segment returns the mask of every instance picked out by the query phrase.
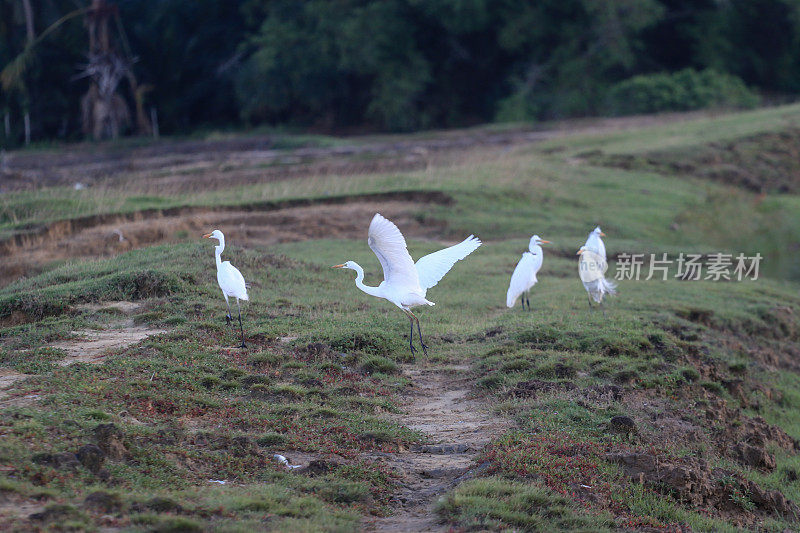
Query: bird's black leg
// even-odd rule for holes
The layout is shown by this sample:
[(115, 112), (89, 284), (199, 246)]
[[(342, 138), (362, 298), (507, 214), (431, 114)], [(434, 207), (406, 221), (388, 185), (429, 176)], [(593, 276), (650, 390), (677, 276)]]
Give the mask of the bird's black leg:
[(531, 309), (530, 303), (528, 295), (528, 293), (525, 294), (525, 295), (528, 311), (532, 310)]
[(414, 320), (411, 315), (407, 313), (409, 317), (410, 321), (410, 333), (409, 342), (410, 350), (413, 358), (417, 350), (413, 345), (413, 336), (414, 324)]
[(231, 311), (228, 299), (226, 298), (226, 304), (228, 311), (227, 315), (226, 316), (226, 322), (228, 326), (230, 326), (232, 322), (232, 318)]
[(241, 311), (239, 301), (237, 297), (237, 302), (238, 316), (240, 325), (241, 337), (242, 342), (240, 347), (242, 348), (246, 348), (244, 337), (242, 322), (241, 315)]
[(521, 296), (520, 301), (521, 299), (521, 305), (523, 312), (525, 309), (525, 299), (524, 292)]
[(594, 308), (593, 307), (591, 303), (591, 296), (587, 296), (589, 306), (590, 310)]
[(603, 317), (604, 318), (606, 318), (606, 314), (605, 307), (601, 301), (599, 305), (602, 311)]
[(423, 350), (423, 352), (427, 357), (427, 345), (424, 343), (421, 331), (419, 319), (416, 316), (412, 315), (416, 321), (417, 327), (418, 332), (421, 346)]

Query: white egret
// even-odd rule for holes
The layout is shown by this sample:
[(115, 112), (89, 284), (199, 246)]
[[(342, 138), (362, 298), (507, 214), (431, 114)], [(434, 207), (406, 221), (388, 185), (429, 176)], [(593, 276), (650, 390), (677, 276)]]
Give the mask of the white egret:
[[(593, 300), (602, 306), (602, 302), (606, 294), (611, 295), (616, 294), (616, 285), (605, 278), (605, 273), (607, 269), (607, 262), (605, 256), (600, 254), (586, 245), (583, 245), (576, 254), (581, 256), (579, 263), (579, 272), (583, 285), (589, 296), (589, 307), (592, 307), (591, 301)], [(596, 237), (600, 242), (603, 251), (606, 251), (598, 234)], [(595, 236), (594, 232), (590, 235), (589, 240), (592, 240)]]
[[(588, 236), (587, 240), (584, 246), (578, 251), (578, 255), (582, 255), (580, 263), (581, 278), (590, 297), (589, 304), (591, 308), (591, 298), (601, 304), (605, 294), (615, 295), (616, 284), (605, 279), (604, 274), (607, 268), (607, 260), (606, 249), (602, 237), (606, 236), (598, 225)], [(583, 256), (583, 252), (589, 252)]]
[(606, 236), (598, 225), (589, 235), (585, 244), (586, 249), (598, 254), (605, 260), (607, 259), (605, 246), (601, 237)]
[(240, 348), (246, 348), (241, 317), (240, 300), (249, 300), (245, 281), (241, 272), (228, 261), (221, 261), (221, 255), (225, 247), (225, 238), (223, 233), (219, 230), (214, 230), (213, 232), (203, 235), (203, 238), (217, 239), (219, 243), (215, 248), (215, 255), (217, 271), (217, 279), (224, 296), (228, 310), (226, 317), (227, 324), (230, 325), (232, 321), (231, 311), (229, 301), (229, 297), (236, 298), (242, 342)]
[(529, 242), (529, 251), (524, 252), (513, 273), (507, 293), (507, 307), (512, 309), (518, 297), (522, 295), (522, 309), (524, 310), (526, 302), (530, 311), (529, 293), (530, 289), (537, 283), (537, 274), (541, 267), (543, 262), (543, 252), (541, 244), (549, 244), (551, 241), (543, 240), (537, 235), (534, 235)]
[(412, 356), (416, 351), (413, 345), (414, 321), (416, 323), (423, 352), (427, 355), (427, 347), (424, 343), (418, 317), (410, 310), (414, 307), (424, 305), (436, 305), (426, 299), (427, 290), (435, 286), (454, 265), (458, 261), (466, 257), (481, 245), (481, 241), (472, 235), (460, 243), (422, 257), (414, 264), (408, 251), (406, 241), (396, 225), (379, 214), (375, 214), (368, 229), (368, 244), (380, 261), (385, 279), (376, 287), (363, 284), (364, 270), (359, 264), (350, 261), (331, 267), (351, 269), (357, 273), (355, 284), (362, 291), (370, 295), (387, 300), (399, 308), (409, 317), (411, 325), (411, 334), (409, 340)]

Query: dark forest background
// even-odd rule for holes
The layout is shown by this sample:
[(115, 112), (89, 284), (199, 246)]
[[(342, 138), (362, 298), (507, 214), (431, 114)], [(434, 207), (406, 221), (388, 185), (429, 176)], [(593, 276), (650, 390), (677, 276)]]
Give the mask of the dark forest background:
[[(788, 100), (800, 92), (800, 0), (237, 0), (117, 0), (118, 16), (112, 26), (114, 45), (137, 59), (133, 65), (146, 110), (156, 109), (161, 133), (188, 133), (200, 129), (284, 125), (320, 132), (403, 131), (437, 127), (454, 127), (493, 121), (521, 121), (719, 107), (749, 107), (765, 100)], [(3, 139), (6, 146), (21, 142), (21, 116), (29, 113), (33, 139), (81, 139), (80, 101), (90, 82), (75, 77), (88, 55), (86, 16), (80, 15), (65, 21), (29, 49), (24, 66), (11, 73), (19, 78), (0, 93), (0, 113), (9, 117), (12, 137)], [(30, 37), (25, 3), (31, 7), (36, 38), (62, 17), (91, 3), (87, 0), (0, 0), (0, 68), (7, 66), (24, 51)], [(121, 84), (119, 92), (133, 109), (133, 96)]]

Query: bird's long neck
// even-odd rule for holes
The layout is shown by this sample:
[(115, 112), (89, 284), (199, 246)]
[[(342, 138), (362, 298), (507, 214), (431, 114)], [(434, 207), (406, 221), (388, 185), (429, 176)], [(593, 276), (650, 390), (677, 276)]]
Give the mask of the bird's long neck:
[(543, 253), (541, 245), (537, 244), (534, 244), (529, 247), (529, 251), (535, 255), (540, 255)]
[(362, 267), (356, 263), (354, 263), (354, 269), (356, 270), (357, 274), (355, 281), (356, 286), (362, 291), (373, 296), (378, 297), (382, 297), (381, 291), (379, 287), (374, 287), (368, 286), (363, 283), (364, 275), (364, 271)]
[(221, 259), (221, 255), (224, 250), (225, 246), (224, 238), (223, 238), (219, 240), (219, 244), (215, 248), (215, 257), (216, 263), (218, 270), (220, 267), (222, 262)]

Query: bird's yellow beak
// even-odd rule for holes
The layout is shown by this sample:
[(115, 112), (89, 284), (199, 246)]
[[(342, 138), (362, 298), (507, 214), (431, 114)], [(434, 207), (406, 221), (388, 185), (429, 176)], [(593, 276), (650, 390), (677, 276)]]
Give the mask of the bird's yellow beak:
[(343, 264), (338, 264), (340, 265), (335, 265), (330, 268), (344, 268), (345, 265)]
[(582, 254), (584, 250), (578, 250), (576, 255), (580, 255)]
[(550, 244), (551, 242), (552, 241), (545, 240), (541, 240), (538, 242), (545, 244)]
[(603, 231), (602, 233), (601, 231), (600, 236), (605, 237), (606, 235)]
[(207, 233), (209, 234), (205, 234), (201, 237), (204, 238), (211, 238), (211, 233)]

